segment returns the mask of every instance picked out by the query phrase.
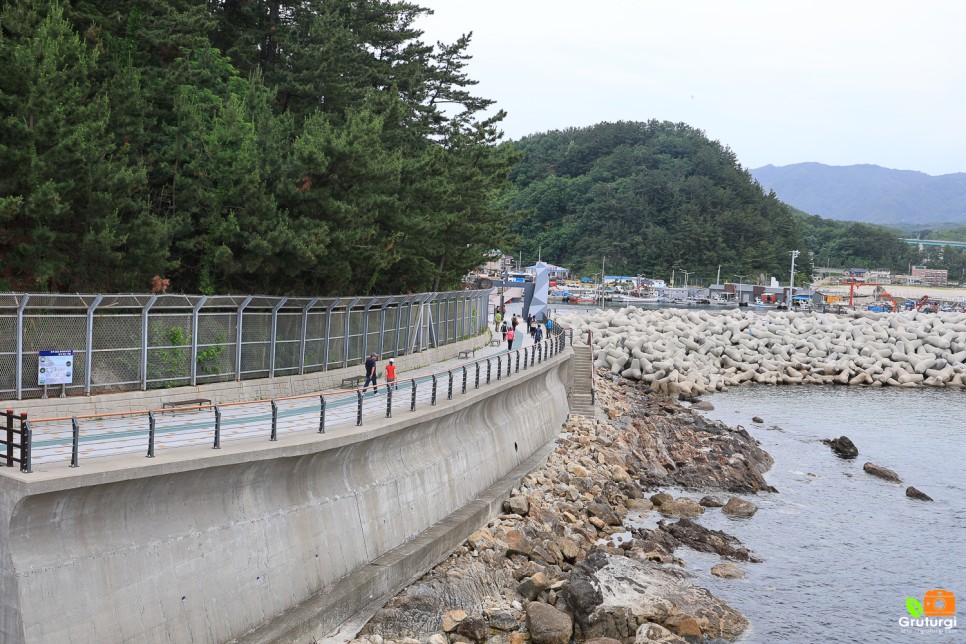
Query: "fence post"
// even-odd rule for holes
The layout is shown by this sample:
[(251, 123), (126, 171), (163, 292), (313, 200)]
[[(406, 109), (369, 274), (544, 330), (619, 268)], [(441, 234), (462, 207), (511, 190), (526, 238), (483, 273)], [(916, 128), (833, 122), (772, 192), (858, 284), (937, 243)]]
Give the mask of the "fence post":
[(148, 411), (149, 425), (149, 443), (148, 447), (147, 458), (155, 458), (155, 443), (156, 421), (155, 415), (153, 411)]
[(466, 393), (468, 374), (466, 366), (465, 367), (465, 363), (462, 368), (463, 374), (462, 386), (461, 393), (464, 394)]
[(307, 321), (309, 312), (314, 305), (318, 302), (319, 298), (312, 298), (306, 306), (302, 309), (301, 322), (300, 344), (299, 359), (299, 375), (303, 375), (305, 367), (305, 356), (307, 340)]
[(14, 411), (11, 409), (6, 409), (6, 416), (7, 424), (6, 431), (6, 467), (13, 467), (13, 421)]
[(271, 402), (272, 415), (271, 428), (271, 432), (270, 441), (277, 441), (277, 426), (278, 410), (276, 401), (273, 399)]
[(392, 384), (388, 383), (386, 384), (387, 391), (387, 397), (386, 418), (392, 418), (392, 397), (393, 393)]
[(447, 399), (452, 401), (453, 393), (453, 385), (454, 379), (452, 369), (448, 373), (448, 386)]
[(363, 395), (361, 390), (357, 390), (357, 426), (362, 426), (363, 422)]
[(16, 396), (17, 400), (22, 400), (23, 376), (23, 358), (24, 312), (27, 304), (30, 298), (30, 294), (24, 294), (17, 309), (16, 330), (15, 382)]
[(148, 335), (149, 329), (149, 312), (151, 308), (158, 299), (158, 295), (152, 295), (142, 310), (141, 348), (141, 390), (147, 390), (148, 362), (148, 353), (149, 339)]
[(32, 430), (26, 413), (21, 413), (21, 420), (22, 439), (21, 444), (21, 472), (26, 473), (32, 473), (32, 468), (31, 464), (32, 458)]
[(410, 410), (415, 412), (416, 406), (417, 386), (417, 382), (415, 378), (411, 382), (412, 387), (411, 398), (411, 403)]
[(92, 382), (93, 330), (93, 324), (94, 312), (96, 308), (103, 299), (103, 295), (98, 295), (87, 309), (86, 331), (85, 336), (86, 341), (85, 348), (85, 395), (90, 395)]
[(242, 378), (242, 356), (243, 344), (242, 340), (243, 336), (243, 313), (245, 309), (252, 300), (252, 296), (247, 296), (238, 307), (236, 317), (236, 345), (235, 368), (235, 380), (239, 382)]
[(78, 420), (75, 416), (71, 418), (72, 430), (72, 449), (70, 467), (74, 468), (78, 467), (79, 437), (80, 429)]
[(520, 349), (516, 350), (515, 365), (515, 369), (518, 374), (520, 370)]
[(490, 384), (491, 378), (491, 362), (490, 357), (486, 359), (487, 364), (486, 373), (486, 377), (485, 384)]
[(326, 317), (325, 330), (323, 341), (323, 355), (322, 359), (323, 363), (323, 371), (328, 371), (330, 356), (331, 330), (331, 322), (332, 312), (341, 300), (339, 298), (335, 298), (327, 308), (325, 312)]
[(319, 429), (319, 433), (325, 433), (325, 423), (326, 405), (326, 401), (324, 395), (320, 395), (320, 406)]
[(537, 356), (537, 360), (538, 364), (542, 362), (543, 356), (543, 347), (542, 343), (541, 343), (536, 346)]
[(221, 435), (221, 420), (222, 416), (220, 408), (216, 405), (214, 408), (215, 419), (215, 423), (214, 442), (213, 449), (220, 449)]
[(479, 389), (480, 383), (480, 363), (476, 361), (475, 366), (475, 389)]
[(200, 310), (206, 302), (208, 297), (202, 295), (200, 299), (192, 309), (191, 349), (190, 370), (190, 382), (191, 386), (196, 386), (197, 382), (198, 335), (199, 317)]
[(435, 374), (433, 374), (432, 377), (431, 405), (435, 406), (437, 402), (437, 378)]
[(502, 377), (502, 356), (499, 355), (495, 357), (497, 361), (496, 378), (499, 381)]
[(286, 302), (288, 298), (283, 297), (273, 307), (271, 316), (269, 370), (269, 378), (274, 378), (275, 374), (277, 339), (277, 327), (278, 311)]

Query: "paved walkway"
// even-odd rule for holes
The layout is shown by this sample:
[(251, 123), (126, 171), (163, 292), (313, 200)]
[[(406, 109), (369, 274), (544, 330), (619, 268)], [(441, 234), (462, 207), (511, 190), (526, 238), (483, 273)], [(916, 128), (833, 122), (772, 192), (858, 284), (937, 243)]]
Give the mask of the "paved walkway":
[[(479, 386), (525, 369), (523, 353), (533, 358), (533, 342), (522, 323), (511, 355), (506, 344), (481, 348), (469, 359), (455, 358), (419, 369), (399, 373), (397, 389), (389, 393), (384, 381), (378, 383), (377, 392), (371, 389), (361, 397), (363, 421), (399, 414), (430, 405), (433, 393), (433, 374), (436, 374), (436, 400), (445, 401), (449, 394), (451, 372), (453, 397)], [(356, 391), (335, 390), (276, 402), (276, 435), (297, 432), (318, 432), (323, 421), (322, 403), (324, 397), (324, 431), (329, 432), (358, 425), (359, 397)], [(147, 453), (150, 431), (148, 414), (80, 419), (78, 462), (82, 468), (85, 460), (96, 457), (135, 453)], [(185, 446), (213, 445), (216, 425), (214, 408), (196, 410), (156, 412), (155, 417), (155, 454)], [(222, 444), (247, 438), (270, 438), (273, 415), (271, 401), (218, 405), (221, 416), (220, 440)], [(72, 447), (72, 427), (70, 421), (39, 421), (31, 422), (33, 433), (33, 468), (54, 463), (70, 464)], [(516, 351), (522, 336), (524, 351)], [(380, 361), (379, 370), (384, 371), (386, 361)]]

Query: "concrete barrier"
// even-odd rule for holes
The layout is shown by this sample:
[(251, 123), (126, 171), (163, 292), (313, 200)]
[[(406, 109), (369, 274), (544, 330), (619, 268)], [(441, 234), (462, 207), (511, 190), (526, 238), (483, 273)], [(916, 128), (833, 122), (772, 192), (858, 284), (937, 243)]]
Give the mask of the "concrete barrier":
[[(248, 634), (268, 622), (298, 618), (297, 606), (327, 592), (345, 592), (338, 582), (396, 551), (462, 509), (552, 441), (566, 416), (570, 349), (553, 359), (455, 399), (402, 416), (328, 434), (282, 435), (277, 442), (237, 441), (221, 449), (183, 448), (159, 454), (156, 459), (128, 456), (90, 460), (80, 469), (53, 467), (31, 474), (0, 471), (0, 640), (6, 643), (67, 641), (138, 642), (228, 641)], [(281, 631), (324, 635), (324, 621), (303, 614), (309, 625), (284, 624)], [(438, 555), (399, 559), (402, 570), (417, 574)], [(349, 614), (372, 596), (343, 597), (341, 612)], [(488, 517), (464, 524), (467, 535)]]

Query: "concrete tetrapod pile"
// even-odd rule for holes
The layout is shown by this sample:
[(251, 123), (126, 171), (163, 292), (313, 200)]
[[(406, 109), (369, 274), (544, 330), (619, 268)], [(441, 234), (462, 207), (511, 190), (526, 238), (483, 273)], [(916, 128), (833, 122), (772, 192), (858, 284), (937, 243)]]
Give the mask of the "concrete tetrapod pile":
[(841, 384), (883, 386), (963, 386), (966, 382), (966, 318), (961, 314), (885, 313), (863, 313), (848, 317), (831, 314), (770, 311), (766, 314), (740, 310), (717, 312), (676, 309), (646, 310), (630, 307), (617, 310), (598, 310), (590, 315), (568, 314), (558, 316), (558, 322), (574, 327), (576, 339), (592, 330), (595, 365), (627, 378), (637, 379), (666, 394), (692, 396), (750, 382), (773, 384)]

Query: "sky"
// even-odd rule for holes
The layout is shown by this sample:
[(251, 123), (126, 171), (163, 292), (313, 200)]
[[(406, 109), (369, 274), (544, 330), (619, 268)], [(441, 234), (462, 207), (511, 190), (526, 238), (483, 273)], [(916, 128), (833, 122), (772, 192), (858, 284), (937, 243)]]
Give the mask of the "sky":
[(600, 122), (662, 120), (687, 123), (731, 149), (745, 168), (811, 162), (833, 165), (871, 164), (938, 175), (966, 171), (966, 3), (962, 0), (600, 0), (596, 2), (565, 0), (412, 0), (436, 13), (417, 22), (427, 42), (454, 42), (462, 33), (473, 32), (467, 75), (478, 82), (473, 91), (508, 112), (502, 129), (509, 140), (554, 129), (590, 126)]

